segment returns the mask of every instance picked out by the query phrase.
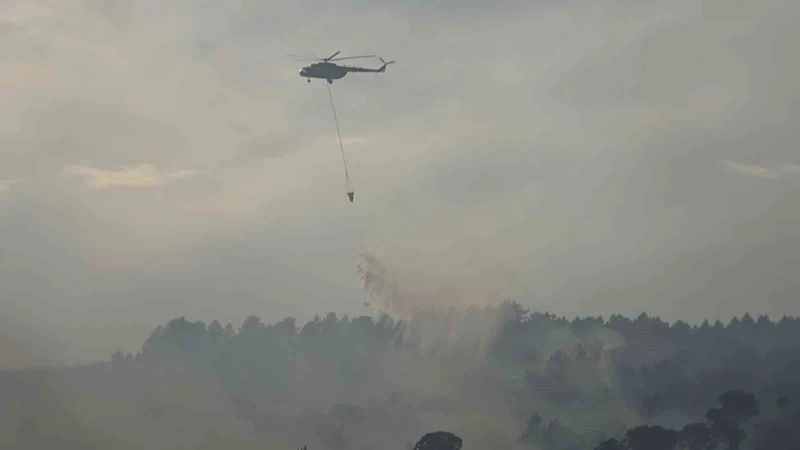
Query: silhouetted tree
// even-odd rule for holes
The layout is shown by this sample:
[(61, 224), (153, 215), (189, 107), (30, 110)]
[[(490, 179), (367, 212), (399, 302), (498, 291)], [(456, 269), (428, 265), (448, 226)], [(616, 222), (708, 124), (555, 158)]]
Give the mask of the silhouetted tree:
[(627, 445), (624, 439), (621, 441), (615, 438), (609, 438), (596, 446), (594, 450), (627, 450)]
[(538, 413), (534, 413), (527, 421), (525, 430), (520, 438), (520, 442), (533, 443), (539, 443), (541, 440), (541, 427), (543, 423), (543, 419)]
[(759, 415), (759, 408), (758, 403), (754, 394), (738, 390), (729, 390), (720, 395), (718, 400), (721, 404), (724, 415), (729, 418), (740, 423), (751, 419)]
[(629, 430), (626, 434), (626, 439), (627, 445), (630, 450), (672, 450), (678, 442), (678, 432), (674, 430), (664, 428), (659, 426), (644, 425)]
[(746, 437), (746, 433), (742, 428), (742, 424), (752, 418), (759, 414), (758, 404), (755, 398), (754, 394), (736, 390), (731, 390), (723, 393), (718, 399), (721, 404), (721, 408), (712, 408), (707, 412), (706, 417), (711, 429), (712, 435), (728, 445), (730, 450), (737, 450)]
[(705, 423), (692, 423), (686, 425), (680, 432), (678, 438), (678, 443), (687, 450), (712, 450), (717, 447), (717, 443), (713, 438), (710, 428)]
[(428, 433), (421, 437), (414, 447), (414, 450), (460, 450), (463, 444), (462, 439), (452, 433), (443, 431), (435, 431), (437, 432)]

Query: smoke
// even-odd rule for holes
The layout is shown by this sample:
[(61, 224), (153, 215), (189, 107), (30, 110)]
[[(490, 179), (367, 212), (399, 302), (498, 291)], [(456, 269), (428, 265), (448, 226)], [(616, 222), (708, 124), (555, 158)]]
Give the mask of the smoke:
[(409, 311), (404, 307), (404, 301), (399, 297), (400, 293), (396, 281), (390, 278), (389, 271), (373, 253), (363, 247), (358, 256), (356, 267), (356, 271), (360, 278), (362, 288), (370, 305), (374, 305), (379, 312), (383, 311), (391, 315), (402, 316)]
[[(527, 311), (510, 311), (502, 306), (511, 296), (499, 296), (501, 279), (479, 276), (456, 279), (447, 275), (446, 271), (435, 269), (430, 260), (396, 257), (391, 259), (374, 248), (362, 247), (356, 265), (363, 292), (369, 304), (378, 312), (409, 323), (411, 328), (405, 327), (404, 339), (413, 339), (414, 347), (423, 352), (435, 352), (446, 349), (448, 353), (472, 354), (472, 364), (482, 365), (488, 355), (489, 347), (499, 334), (510, 314), (526, 315)], [(570, 354), (577, 344), (601, 344), (606, 351), (627, 345), (622, 335), (599, 324), (583, 327), (578, 333), (567, 324), (556, 326), (549, 322), (543, 322), (525, 335), (517, 337), (532, 348), (536, 348), (542, 358), (546, 359), (559, 350)]]
[(362, 246), (357, 259), (356, 271), (360, 278), (363, 290), (368, 300), (379, 312), (388, 314), (394, 317), (408, 319), (416, 313), (443, 310), (451, 308), (463, 309), (471, 307), (497, 306), (510, 297), (511, 290), (504, 286), (504, 280), (500, 273), (479, 269), (471, 270), (463, 264), (459, 264), (455, 258), (444, 258), (430, 255), (423, 252), (392, 252), (390, 257), (375, 247)]
[[(87, 435), (104, 434), (130, 443), (164, 445), (174, 448), (202, 448), (200, 443), (262, 440), (275, 448), (296, 448), (302, 445), (323, 449), (382, 447), (388, 442), (414, 442), (422, 433), (436, 429), (450, 429), (471, 444), (489, 441), (491, 436), (515, 437), (521, 428), (519, 406), (509, 401), (509, 380), (520, 376), (513, 362), (505, 363), (492, 356), (493, 343), (507, 331), (502, 328), (509, 318), (526, 316), (523, 311), (510, 304), (498, 305), (501, 299), (474, 287), (484, 281), (498, 283), (498, 279), (474, 277), (459, 280), (448, 275), (448, 270), (430, 260), (414, 262), (400, 253), (388, 257), (372, 247), (361, 250), (356, 266), (365, 295), (382, 318), (374, 319), (397, 345), (385, 344), (386, 335), (367, 325), (367, 318), (343, 319), (332, 315), (303, 325), (301, 343), (295, 347), (282, 331), (284, 323), (296, 328), (292, 319), (273, 326), (249, 319), (234, 336), (233, 356), (219, 354), (215, 344), (203, 344), (197, 354), (177, 355), (179, 360), (150, 365), (147, 359), (65, 371), (50, 380), (49, 395), (56, 395), (62, 412), (78, 422)], [(543, 322), (512, 338), (519, 346), (539, 349), (544, 356), (559, 350), (569, 352), (578, 341), (594, 338), (611, 342), (615, 336), (601, 336), (602, 327), (594, 326), (575, 333), (568, 325)], [(354, 405), (364, 412), (362, 421), (342, 424), (335, 411), (340, 404)], [(523, 412), (540, 410), (540, 400), (526, 399)], [(12, 419), (9, 430), (20, 422)], [(506, 342), (505, 349), (517, 347)]]
[[(39, 365), (45, 362), (60, 362), (55, 351), (52, 346), (48, 346), (45, 338), (35, 330), (20, 330), (18, 324), (6, 317), (0, 317), (0, 369), (27, 367), (34, 365)], [(5, 315), (8, 311), (4, 308), (0, 315)]]
[(412, 327), (404, 329), (403, 339), (412, 340), (416, 349), (426, 354), (442, 351), (454, 352), (470, 359), (472, 364), (480, 364), (505, 319), (497, 308), (504, 299), (491, 294), (488, 290), (475, 289), (474, 285), (481, 283), (479, 278), (453, 278), (445, 272), (420, 261), (415, 265), (408, 259), (404, 264), (401, 258), (390, 260), (373, 249), (362, 247), (357, 259), (356, 268), (364, 295), (377, 312), (408, 323)]
[[(497, 307), (438, 308), (434, 304), (410, 303), (407, 310), (410, 318), (399, 323), (387, 318), (337, 318), (334, 314), (308, 322), (298, 330), (293, 318), (271, 325), (249, 317), (237, 332), (231, 327), (174, 321), (153, 333), (138, 358), (113, 357), (111, 363), (61, 370), (50, 376), (45, 395), (60, 403), (59, 411), (78, 422), (87, 436), (104, 435), (133, 444), (206, 449), (239, 442), (268, 443), (271, 448), (296, 448), (303, 445), (319, 449), (380, 448), (390, 443), (412, 443), (424, 433), (436, 429), (449, 429), (476, 448), (505, 436), (506, 442), (518, 436), (527, 413), (553, 409), (534, 397), (508, 401), (520, 361), (505, 361), (489, 353), (496, 338), (511, 338), (500, 345), (511, 352), (517, 347), (568, 351), (575, 342), (602, 333), (594, 326), (574, 333), (568, 323), (537, 322), (521, 335), (500, 330), (506, 319), (525, 313), (510, 303)], [(383, 278), (375, 274), (381, 262), (373, 254), (371, 286), (394, 284), (387, 268)], [(404, 286), (398, 282), (394, 287), (399, 294)], [(11, 419), (9, 427), (17, 427), (19, 422)], [(498, 448), (514, 448), (508, 442)], [(587, 370), (582, 377), (595, 376)], [(9, 412), (17, 404), (8, 404)], [(342, 418), (343, 404), (347, 417)]]

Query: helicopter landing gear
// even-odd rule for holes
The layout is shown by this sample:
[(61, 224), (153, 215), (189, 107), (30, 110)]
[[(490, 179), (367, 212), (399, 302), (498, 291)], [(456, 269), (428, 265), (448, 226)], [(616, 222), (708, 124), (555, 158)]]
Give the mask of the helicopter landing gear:
[(330, 84), (334, 83), (333, 82), (333, 80), (331, 79), (327, 79), (327, 82)]

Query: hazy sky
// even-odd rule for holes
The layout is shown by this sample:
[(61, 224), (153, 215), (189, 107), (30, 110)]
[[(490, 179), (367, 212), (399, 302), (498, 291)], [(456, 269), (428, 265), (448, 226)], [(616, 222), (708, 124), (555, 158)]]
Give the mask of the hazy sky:
[[(671, 319), (728, 318), (744, 313), (800, 314), (800, 113), (796, 43), (800, 41), (800, 4), (794, 0), (580, 0), (392, 2), (387, 1), (141, 0), (0, 0), (0, 337), (1, 363), (26, 357), (31, 361), (105, 357), (118, 347), (135, 351), (152, 328), (176, 316), (239, 323), (250, 313), (272, 322), (290, 314), (304, 320), (330, 310), (350, 314), (367, 313), (354, 266), (362, 248), (379, 255), (396, 279), (421, 302), (446, 304), (491, 303), (510, 295), (529, 307), (569, 315), (649, 312)], [(346, 200), (341, 161), (324, 83), (306, 83), (286, 53), (326, 56), (340, 49), (343, 54), (375, 53), (398, 62), (381, 75), (353, 74), (332, 85), (356, 194), (354, 205)]]

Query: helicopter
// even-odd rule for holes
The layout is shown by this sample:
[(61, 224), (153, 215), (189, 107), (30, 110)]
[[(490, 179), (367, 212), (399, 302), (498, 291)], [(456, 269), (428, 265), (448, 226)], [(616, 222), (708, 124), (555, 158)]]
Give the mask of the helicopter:
[(335, 80), (341, 79), (351, 72), (383, 73), (388, 65), (396, 61), (385, 62), (382, 58), (377, 57), (383, 64), (380, 68), (376, 69), (369, 68), (337, 65), (332, 61), (338, 61), (350, 59), (367, 58), (373, 58), (377, 55), (369, 55), (335, 58), (341, 51), (338, 51), (327, 58), (310, 58), (294, 55), (287, 55), (291, 57), (318, 61), (308, 66), (304, 67), (299, 71), (299, 75), (308, 79), (309, 84), (311, 82), (311, 78), (326, 79), (330, 85)]

